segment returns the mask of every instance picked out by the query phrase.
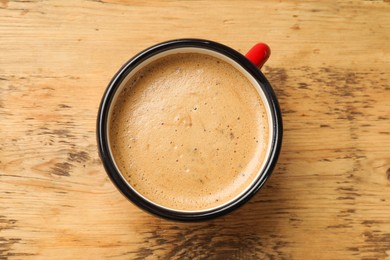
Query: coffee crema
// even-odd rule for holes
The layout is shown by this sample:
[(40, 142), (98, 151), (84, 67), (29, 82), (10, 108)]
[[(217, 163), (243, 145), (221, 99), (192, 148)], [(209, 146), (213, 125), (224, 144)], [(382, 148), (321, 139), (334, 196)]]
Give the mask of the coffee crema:
[(230, 64), (220, 59), (206, 54), (192, 53), (176, 53), (157, 59), (144, 67), (129, 79), (113, 105), (109, 127), (109, 141), (112, 155), (119, 170), (128, 183), (141, 195), (158, 205), (176, 210), (193, 211), (205, 210), (217, 207), (235, 198), (250, 186), (258, 175), (264, 160), (269, 143), (269, 130), (267, 114), (262, 99), (254, 86), (244, 75)]

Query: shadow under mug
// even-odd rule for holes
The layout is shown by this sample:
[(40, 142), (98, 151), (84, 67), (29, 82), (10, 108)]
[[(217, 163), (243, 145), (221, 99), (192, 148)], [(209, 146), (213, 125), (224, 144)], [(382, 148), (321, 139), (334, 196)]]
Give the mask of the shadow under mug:
[[(122, 193), (127, 198), (142, 209), (157, 216), (172, 220), (185, 221), (197, 221), (210, 219), (227, 214), (236, 209), (248, 201), (264, 184), (271, 174), (276, 164), (280, 152), (282, 140), (282, 119), (281, 114), (276, 96), (270, 84), (259, 69), (265, 62), (269, 56), (270, 51), (267, 45), (260, 43), (256, 45), (244, 56), (231, 48), (216, 42), (200, 39), (176, 39), (155, 45), (141, 52), (130, 60), (118, 71), (109, 84), (103, 96), (98, 113), (97, 126), (97, 139), (100, 156), (106, 171), (111, 180)], [(246, 190), (225, 204), (206, 210), (190, 211), (171, 209), (157, 204), (141, 195), (129, 184), (121, 173), (116, 164), (110, 149), (108, 129), (110, 114), (116, 96), (121, 90), (128, 80), (130, 75), (152, 61), (170, 54), (179, 53), (177, 52), (204, 53), (226, 61), (244, 74), (255, 86), (264, 103), (268, 115), (270, 136), (267, 155), (259, 172), (256, 178)]]

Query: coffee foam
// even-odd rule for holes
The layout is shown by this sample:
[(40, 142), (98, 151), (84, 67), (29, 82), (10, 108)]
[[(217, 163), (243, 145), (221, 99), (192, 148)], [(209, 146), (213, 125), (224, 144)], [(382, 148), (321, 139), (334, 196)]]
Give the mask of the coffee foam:
[(223, 60), (204, 54), (174, 54), (158, 59), (145, 67), (132, 76), (118, 97), (112, 112), (109, 134), (114, 159), (123, 176), (136, 191), (149, 200), (162, 206), (178, 210), (203, 210), (216, 207), (233, 199), (248, 187), (258, 175), (268, 147), (269, 129), (266, 110), (256, 89), (242, 73)]

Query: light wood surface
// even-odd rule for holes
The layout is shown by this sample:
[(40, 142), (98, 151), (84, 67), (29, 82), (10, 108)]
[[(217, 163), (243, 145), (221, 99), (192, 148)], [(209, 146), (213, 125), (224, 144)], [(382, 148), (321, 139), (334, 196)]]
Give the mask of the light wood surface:
[[(219, 259), (390, 259), (390, 1), (198, 1), (123, 1), (117, 0), (73, 1), (14, 1), (0, 0), (0, 259), (94, 259), (101, 258), (150, 259), (161, 258), (192, 259), (196, 258)], [(108, 179), (98, 156), (95, 133), (97, 109), (106, 86), (120, 66), (138, 52), (158, 42), (183, 37), (205, 38), (223, 43), (244, 53), (257, 41), (268, 42), (273, 54), (263, 70), (278, 95), (284, 118), (284, 141), (279, 163), (267, 184), (248, 204), (229, 215), (209, 222), (187, 224), (166, 221), (145, 213), (126, 200)]]

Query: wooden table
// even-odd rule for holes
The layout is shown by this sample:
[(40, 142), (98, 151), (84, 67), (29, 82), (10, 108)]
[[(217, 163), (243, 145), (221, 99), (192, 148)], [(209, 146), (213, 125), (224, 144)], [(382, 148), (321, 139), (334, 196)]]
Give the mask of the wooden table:
[[(157, 257), (183, 259), (205, 258), (218, 259), (382, 259), (390, 257), (390, 1), (304, 1), (129, 1), (114, 0), (76, 1), (14, 1), (0, 0), (0, 259), (50, 259), (100, 258), (153, 259)], [(108, 82), (121, 65), (138, 52), (158, 42), (183, 37), (206, 38), (226, 44), (244, 53), (257, 41), (267, 42), (272, 48), (271, 58), (263, 70), (277, 92), (284, 117), (284, 142), (279, 162), (271, 178), (263, 189), (246, 205), (230, 215), (208, 222), (190, 224), (170, 222), (145, 213), (130, 203), (118, 192), (105, 173), (97, 152), (95, 128), (98, 105)]]

